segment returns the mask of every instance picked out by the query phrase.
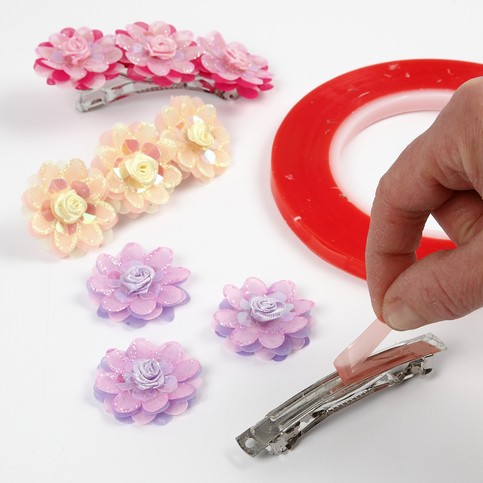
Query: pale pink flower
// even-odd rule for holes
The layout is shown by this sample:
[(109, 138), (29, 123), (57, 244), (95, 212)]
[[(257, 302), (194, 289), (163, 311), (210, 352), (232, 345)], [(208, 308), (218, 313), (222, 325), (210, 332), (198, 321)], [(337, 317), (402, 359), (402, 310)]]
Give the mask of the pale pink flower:
[(213, 31), (205, 37), (199, 37), (198, 42), (205, 49), (198, 62), (201, 75), (210, 79), (214, 82), (214, 88), (224, 91), (236, 90), (243, 97), (253, 98), (257, 96), (259, 90), (267, 90), (272, 88), (271, 81), (273, 76), (268, 70), (267, 61), (262, 57), (249, 53), (245, 46), (237, 42), (226, 43), (220, 32)]
[(116, 43), (124, 52), (124, 61), (128, 66), (128, 76), (135, 80), (149, 80), (161, 86), (168, 86), (174, 83), (193, 80), (198, 71), (193, 62), (201, 53), (201, 49), (194, 40), (192, 32), (188, 31), (178, 31), (171, 25), (159, 21), (151, 24), (140, 22), (128, 25), (125, 30), (116, 30)]
[(29, 224), (31, 233), (38, 238), (48, 240), (54, 253), (61, 257), (85, 252), (100, 247), (106, 235), (117, 222), (117, 215), (112, 205), (105, 201), (107, 190), (106, 180), (100, 171), (93, 169), (88, 169), (81, 160), (73, 159), (62, 168), (50, 163), (44, 163), (41, 167), (34, 183), (23, 195), (24, 204), (29, 214)]
[(37, 73), (47, 78), (47, 83), (51, 85), (70, 85), (80, 90), (97, 89), (103, 86), (106, 81), (118, 76), (123, 67), (119, 62), (122, 56), (122, 51), (115, 44), (115, 37), (111, 35), (103, 36), (101, 31), (83, 27), (76, 30), (72, 28), (65, 28), (59, 32), (51, 35), (48, 42), (43, 42), (37, 47), (36, 52), (39, 57), (34, 64), (34, 68)]
[(182, 177), (178, 168), (172, 162), (176, 156), (176, 144), (161, 137), (153, 124), (145, 122), (133, 124), (129, 126), (120, 123), (115, 125), (113, 129), (102, 135), (95, 159), (92, 164), (103, 172), (106, 177), (109, 191), (108, 198), (119, 213), (135, 217), (144, 212), (154, 213), (160, 206), (168, 201), (170, 194), (181, 181)]
[(304, 348), (309, 342), (310, 328), (312, 323), (310, 312), (314, 305), (313, 301), (297, 298), (295, 285), (292, 281), (282, 280), (268, 286), (257, 278), (251, 277), (246, 280), (241, 288), (231, 285), (225, 285), (224, 290), (225, 299), (221, 302), (219, 309), (214, 315), (213, 325), (216, 333), (220, 336), (226, 338), (225, 344), (228, 349), (243, 355), (255, 354), (264, 359), (279, 361), (284, 360), (292, 351)]
[(201, 367), (200, 362), (188, 356), (178, 342), (173, 341), (157, 346), (143, 339), (135, 339), (126, 350), (109, 349), (102, 360), (97, 372), (94, 388), (94, 393), (97, 399), (104, 403), (105, 410), (123, 422), (166, 424), (175, 416), (183, 414), (195, 400), (196, 393), (202, 382), (200, 377)]
[(210, 104), (205, 104), (199, 97), (177, 96), (171, 98), (170, 106), (166, 107), (156, 118), (155, 124), (162, 138), (173, 143), (177, 149), (176, 162), (182, 171), (189, 173), (202, 181), (207, 181), (220, 174), (230, 165), (230, 157), (228, 151), (230, 139), (228, 132), (218, 121), (215, 107)]

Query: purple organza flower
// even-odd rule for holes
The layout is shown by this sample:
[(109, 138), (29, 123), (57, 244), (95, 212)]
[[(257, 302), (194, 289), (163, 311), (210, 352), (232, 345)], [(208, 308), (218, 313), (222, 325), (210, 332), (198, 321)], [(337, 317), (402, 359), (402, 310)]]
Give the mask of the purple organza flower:
[(197, 73), (197, 69), (192, 61), (200, 56), (202, 50), (194, 40), (192, 31), (178, 31), (171, 25), (158, 21), (149, 25), (143, 22), (138, 22), (128, 25), (125, 30), (116, 30), (116, 43), (124, 51), (124, 61), (128, 67), (127, 75), (134, 80), (149, 80), (161, 86), (166, 86), (183, 81), (187, 82), (192, 81)]
[(302, 348), (308, 344), (309, 340), (311, 321), (310, 312), (314, 305), (312, 301), (296, 298), (295, 283), (285, 280), (279, 281), (267, 287), (261, 280), (252, 277), (247, 279), (240, 289), (232, 285), (225, 285), (224, 290), (225, 298), (220, 305), (219, 309), (214, 315), (214, 330), (220, 336), (226, 338), (225, 344), (227, 348), (242, 355), (256, 354), (263, 359), (279, 361), (284, 359), (293, 351)]
[(157, 346), (143, 339), (135, 339), (125, 351), (111, 349), (107, 351), (97, 371), (94, 388), (95, 397), (103, 402), (105, 409), (119, 420), (125, 422), (166, 424), (172, 417), (184, 413), (195, 399), (196, 391), (203, 383), (200, 377), (201, 367), (199, 361), (188, 357), (179, 343), (173, 341)]
[(36, 52), (39, 57), (35, 62), (34, 68), (37, 73), (47, 78), (47, 83), (51, 85), (70, 85), (80, 90), (97, 89), (103, 86), (106, 81), (118, 76), (123, 66), (118, 62), (122, 56), (122, 52), (115, 44), (115, 36), (111, 35), (103, 36), (102, 32), (84, 27), (79, 29), (65, 28), (58, 33), (51, 35), (48, 42), (43, 42), (37, 47)]
[(116, 257), (106, 254), (101, 254), (97, 259), (96, 264), (87, 283), (87, 288), (95, 300), (99, 304), (98, 315), (117, 321), (123, 321), (131, 325), (139, 326), (143, 325), (148, 321), (159, 317), (171, 321), (174, 317), (174, 307), (188, 301), (188, 295), (179, 285), (189, 277), (190, 271), (185, 268), (171, 266), (173, 256), (173, 252), (168, 248), (159, 247), (150, 252), (146, 252), (138, 243), (128, 243)]
[(273, 76), (268, 70), (267, 61), (262, 57), (250, 54), (244, 46), (237, 42), (226, 43), (220, 33), (214, 31), (203, 37), (198, 38), (199, 44), (203, 47), (204, 51), (199, 60), (200, 75), (212, 80), (215, 88), (224, 91), (236, 90), (243, 97), (252, 98), (256, 97), (259, 91), (267, 90), (272, 88), (271, 81)]

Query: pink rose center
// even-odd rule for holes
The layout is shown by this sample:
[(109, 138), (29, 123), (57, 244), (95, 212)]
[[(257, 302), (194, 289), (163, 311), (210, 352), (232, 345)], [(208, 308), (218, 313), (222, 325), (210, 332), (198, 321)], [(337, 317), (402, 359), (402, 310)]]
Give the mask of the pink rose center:
[(70, 59), (73, 64), (77, 64), (88, 58), (90, 56), (91, 52), (88, 42), (84, 38), (80, 36), (75, 35), (67, 41), (64, 45), (64, 55)]
[(166, 36), (158, 35), (148, 39), (146, 44), (146, 48), (151, 56), (156, 57), (162, 60), (167, 60), (171, 59), (175, 56), (176, 50), (176, 42), (171, 38)]
[(244, 71), (249, 67), (251, 63), (249, 54), (246, 52), (237, 48), (231, 47), (226, 47), (224, 53), (224, 57), (227, 63), (234, 68), (238, 70)]

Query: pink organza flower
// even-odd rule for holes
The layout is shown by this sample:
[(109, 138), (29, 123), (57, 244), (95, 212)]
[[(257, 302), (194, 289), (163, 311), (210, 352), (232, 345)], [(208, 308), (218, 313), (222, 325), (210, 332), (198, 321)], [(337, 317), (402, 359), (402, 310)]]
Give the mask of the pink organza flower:
[(37, 73), (47, 78), (47, 83), (51, 85), (70, 85), (80, 90), (97, 89), (103, 86), (107, 80), (117, 77), (123, 66), (118, 62), (122, 56), (122, 51), (115, 44), (115, 37), (111, 35), (103, 36), (102, 32), (84, 27), (76, 30), (72, 28), (66, 28), (57, 33), (51, 35), (48, 42), (43, 42), (37, 47), (36, 52), (39, 57), (35, 62), (34, 68)]
[(104, 403), (105, 410), (123, 422), (167, 424), (173, 416), (177, 416), (185, 412), (195, 399), (197, 389), (202, 385), (200, 376), (201, 368), (199, 361), (188, 357), (179, 343), (173, 341), (157, 346), (143, 339), (135, 339), (125, 351), (113, 349), (108, 350), (101, 362), (95, 379), (94, 392), (97, 399)]
[(252, 277), (247, 279), (240, 289), (232, 285), (225, 285), (224, 290), (225, 298), (220, 305), (219, 309), (214, 315), (214, 330), (220, 336), (226, 338), (225, 344), (227, 348), (242, 355), (256, 354), (263, 359), (280, 361), (286, 358), (292, 351), (300, 349), (307, 345), (309, 340), (311, 321), (310, 312), (314, 305), (312, 301), (296, 298), (295, 283), (285, 280), (279, 281), (267, 287), (261, 280)]
[(174, 307), (189, 301), (187, 293), (178, 286), (189, 277), (190, 271), (185, 268), (172, 266), (173, 253), (171, 249), (159, 247), (147, 253), (138, 243), (128, 243), (116, 257), (106, 254), (99, 255), (91, 276), (87, 282), (87, 288), (98, 306), (98, 315), (116, 321), (123, 321), (131, 325), (138, 326), (144, 325), (148, 321), (159, 317), (171, 321), (174, 317)]
[(193, 61), (201, 55), (201, 49), (194, 40), (192, 32), (188, 31), (178, 31), (171, 25), (158, 21), (149, 25), (143, 22), (138, 22), (128, 25), (125, 30), (116, 30), (116, 43), (123, 51), (125, 57), (124, 61), (128, 67), (128, 76), (134, 80), (149, 80), (161, 86), (168, 86), (174, 83), (192, 81), (198, 72)]
[(188, 174), (191, 174), (202, 181), (207, 181), (222, 173), (230, 165), (230, 157), (228, 153), (230, 138), (228, 132), (218, 121), (215, 107), (210, 104), (205, 104), (200, 98), (185, 96), (171, 97), (170, 106), (164, 108), (156, 118), (155, 124), (162, 138), (173, 143), (177, 149), (176, 161), (181, 170)]
[(28, 213), (30, 230), (34, 236), (48, 241), (54, 253), (60, 257), (80, 254), (99, 247), (110, 230), (117, 222), (117, 215), (112, 205), (104, 201), (107, 193), (107, 185), (106, 180), (100, 171), (93, 169), (88, 169), (81, 160), (73, 159), (62, 168), (51, 163), (44, 163), (41, 167), (33, 185), (23, 194), (23, 202)]
[(226, 43), (220, 33), (215, 31), (210, 33), (205, 37), (199, 37), (198, 42), (203, 47), (204, 51), (199, 60), (200, 75), (212, 80), (215, 88), (224, 91), (236, 90), (241, 96), (249, 98), (257, 97), (259, 91), (267, 90), (272, 88), (271, 81), (273, 76), (268, 70), (267, 61), (259, 56), (250, 54), (244, 46), (237, 42)]
[(171, 141), (161, 138), (153, 123), (144, 122), (128, 126), (120, 123), (115, 125), (113, 129), (101, 136), (96, 158), (92, 161), (92, 165), (100, 169), (106, 176), (109, 191), (108, 198), (119, 213), (126, 214), (133, 218), (144, 212), (152, 213), (168, 201), (170, 194), (182, 180), (181, 171), (171, 162), (176, 156), (176, 145)]

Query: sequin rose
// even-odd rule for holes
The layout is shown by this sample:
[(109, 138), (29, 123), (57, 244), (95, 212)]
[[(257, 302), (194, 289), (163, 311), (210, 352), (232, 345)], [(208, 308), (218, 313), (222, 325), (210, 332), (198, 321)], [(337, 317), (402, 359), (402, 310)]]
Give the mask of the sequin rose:
[(225, 345), (231, 350), (243, 355), (257, 354), (261, 359), (280, 361), (284, 359), (293, 351), (302, 348), (308, 344), (309, 340), (311, 321), (310, 312), (314, 305), (312, 301), (297, 298), (295, 292), (296, 288), (293, 282), (285, 280), (279, 281), (267, 287), (261, 280), (252, 277), (247, 279), (240, 289), (232, 285), (225, 285), (224, 290), (225, 297), (220, 305), (219, 309), (214, 315), (214, 330), (220, 336), (226, 338)]
[(94, 392), (97, 399), (104, 403), (105, 409), (119, 420), (125, 422), (166, 424), (175, 416), (184, 413), (195, 399), (197, 389), (201, 386), (201, 366), (198, 361), (189, 357), (179, 343), (173, 341), (157, 346), (143, 339), (135, 339), (125, 351), (111, 349), (107, 351), (98, 369), (95, 381)]
[(121, 321), (136, 326), (142, 326), (148, 321), (160, 317), (165, 320), (171, 321), (174, 317), (174, 307), (188, 301), (188, 294), (178, 286), (189, 277), (190, 273), (186, 268), (172, 266), (173, 252), (168, 248), (159, 247), (147, 253), (138, 243), (127, 243), (117, 257), (106, 254), (99, 255), (91, 276), (88, 280), (87, 287), (98, 306), (98, 315), (116, 321)]
[(200, 98), (185, 96), (171, 97), (170, 106), (164, 108), (156, 118), (155, 123), (162, 137), (176, 145), (177, 149), (176, 161), (181, 170), (194, 176), (202, 181), (207, 181), (220, 174), (230, 165), (228, 150), (230, 140), (228, 132), (218, 121), (215, 107), (210, 104), (205, 104)]
[(107, 193), (107, 185), (106, 180), (100, 171), (93, 169), (88, 169), (81, 160), (73, 159), (62, 168), (51, 163), (43, 163), (33, 185), (24, 193), (23, 198), (24, 205), (29, 216), (30, 231), (38, 238), (48, 240), (52, 249), (57, 256), (63, 256), (80, 254), (99, 247), (110, 230), (117, 223), (117, 215), (112, 205), (104, 201)]
[(240, 96), (251, 98), (257, 97), (259, 91), (267, 90), (272, 88), (271, 81), (273, 76), (268, 70), (267, 61), (259, 56), (250, 54), (244, 46), (237, 42), (226, 43), (220, 33), (213, 31), (205, 37), (198, 38), (198, 43), (203, 47), (204, 51), (199, 60), (200, 75), (212, 80), (215, 88), (224, 91), (236, 90)]
[(115, 37), (111, 35), (103, 36), (102, 32), (83, 27), (78, 29), (66, 28), (50, 36), (49, 41), (40, 44), (35, 51), (39, 57), (35, 62), (34, 68), (37, 73), (47, 78), (47, 83), (51, 85), (70, 85), (80, 90), (97, 89), (103, 86), (106, 81), (118, 76), (123, 67), (118, 61), (122, 58), (122, 51), (115, 44)]
[(160, 138), (158, 131), (152, 123), (145, 122), (128, 126), (124, 124), (116, 124), (112, 130), (102, 135), (95, 159), (91, 164), (100, 169), (106, 176), (109, 191), (108, 198), (119, 213), (135, 217), (144, 212), (154, 213), (160, 206), (168, 201), (170, 194), (181, 181), (182, 177), (180, 170), (171, 162), (176, 156), (176, 145), (172, 141)]
[(171, 25), (158, 21), (149, 25), (143, 22), (137, 22), (127, 26), (125, 30), (116, 30), (116, 44), (124, 50), (125, 62), (128, 66), (127, 75), (134, 80), (149, 80), (161, 86), (166, 86), (183, 81), (192, 81), (197, 73), (193, 60), (199, 57), (202, 49), (195, 43), (192, 32), (186, 31), (178, 31)]

